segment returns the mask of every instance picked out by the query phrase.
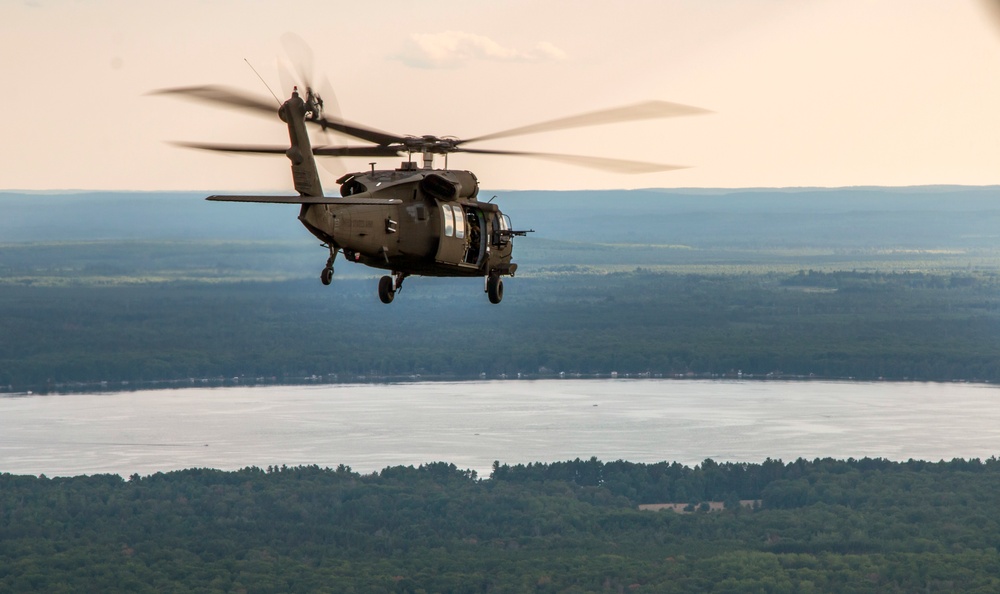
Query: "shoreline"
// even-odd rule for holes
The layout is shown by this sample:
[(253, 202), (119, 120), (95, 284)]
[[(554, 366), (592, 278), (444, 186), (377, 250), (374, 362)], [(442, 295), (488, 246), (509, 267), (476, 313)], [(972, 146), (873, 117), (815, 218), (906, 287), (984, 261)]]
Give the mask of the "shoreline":
[(396, 375), (362, 375), (342, 376), (335, 374), (285, 378), (270, 377), (190, 378), (171, 380), (76, 382), (62, 382), (16, 389), (11, 386), (0, 386), (0, 397), (21, 397), (39, 395), (60, 395), (105, 393), (112, 394), (144, 391), (273, 386), (327, 386), (369, 384), (397, 385), (423, 383), (456, 383), (486, 381), (549, 381), (572, 380), (658, 380), (791, 382), (896, 383), (920, 383), (994, 385), (991, 380), (969, 379), (953, 379), (903, 378), (801, 375), (777, 373), (757, 374), (728, 373), (724, 374), (706, 373), (665, 374), (660, 373), (573, 373), (459, 374), (424, 375), (420, 374)]

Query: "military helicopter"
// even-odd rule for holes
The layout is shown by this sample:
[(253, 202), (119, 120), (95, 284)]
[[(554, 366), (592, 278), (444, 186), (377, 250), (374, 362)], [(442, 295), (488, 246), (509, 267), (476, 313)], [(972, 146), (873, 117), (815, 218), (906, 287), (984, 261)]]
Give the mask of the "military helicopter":
[[(307, 85), (305, 99), (294, 86), (290, 97), (277, 108), (278, 117), (287, 125), (290, 142), (289, 148), (183, 142), (181, 146), (214, 151), (286, 155), (291, 165), (295, 196), (215, 195), (206, 198), (213, 201), (300, 204), (298, 219), (330, 253), (319, 279), (325, 286), (332, 283), (336, 255), (342, 253), (345, 260), (389, 271), (378, 283), (379, 300), (390, 304), (408, 276), (485, 277), (485, 291), (491, 303), (500, 304), (504, 293), (503, 276), (514, 276), (518, 265), (512, 261), (513, 239), (534, 230), (516, 230), (494, 201), (479, 201), (479, 182), (474, 172), (447, 168), (449, 153), (466, 153), (536, 157), (623, 173), (640, 173), (672, 170), (679, 166), (575, 155), (469, 148), (467, 144), (491, 139), (600, 124), (704, 113), (700, 108), (660, 101), (652, 101), (552, 120), (467, 139), (429, 135), (405, 136), (383, 132), (324, 114), (322, 97)], [(407, 157), (396, 170), (375, 169), (350, 173), (338, 178), (339, 196), (325, 196), (314, 157)], [(236, 90), (212, 85), (159, 90), (163, 93), (273, 114), (275, 109), (270, 102)], [(306, 125), (368, 142), (361, 146), (312, 146)], [(444, 155), (445, 169), (434, 169), (434, 155)], [(412, 160), (414, 153), (422, 155), (422, 167)]]

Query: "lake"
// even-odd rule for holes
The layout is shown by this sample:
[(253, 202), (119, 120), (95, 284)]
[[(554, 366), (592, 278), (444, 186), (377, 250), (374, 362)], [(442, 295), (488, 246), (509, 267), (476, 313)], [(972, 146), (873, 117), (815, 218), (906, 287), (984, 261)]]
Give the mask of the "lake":
[(365, 474), (390, 466), (445, 461), (488, 477), (494, 459), (508, 464), (595, 457), (607, 461), (623, 459), (635, 462), (675, 461), (692, 466), (704, 460), (758, 462), (768, 459), (882, 457), (895, 460), (918, 459), (987, 458), (1000, 452), (1000, 387), (980, 384), (907, 383), (861, 383), (818, 381), (749, 381), (644, 379), (582, 380), (574, 379), (207, 388), (53, 395), (7, 395), (0, 398), (0, 472), (55, 476), (108, 473), (126, 476), (197, 467), (233, 470), (247, 466), (290, 465), (348, 466)]

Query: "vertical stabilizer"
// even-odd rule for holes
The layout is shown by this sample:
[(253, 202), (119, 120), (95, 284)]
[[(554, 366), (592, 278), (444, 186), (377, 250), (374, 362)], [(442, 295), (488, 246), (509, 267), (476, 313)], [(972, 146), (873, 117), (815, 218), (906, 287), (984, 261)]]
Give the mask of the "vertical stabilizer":
[(323, 192), (305, 123), (306, 105), (295, 89), (292, 95), (279, 109), (279, 115), (283, 121), (287, 123), (291, 146), (286, 152), (286, 156), (290, 159), (295, 190), (302, 196), (321, 197)]

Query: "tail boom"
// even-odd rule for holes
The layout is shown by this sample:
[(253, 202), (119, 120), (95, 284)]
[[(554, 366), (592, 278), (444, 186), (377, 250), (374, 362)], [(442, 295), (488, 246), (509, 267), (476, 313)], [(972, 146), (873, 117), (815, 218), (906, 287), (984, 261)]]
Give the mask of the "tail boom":
[(305, 125), (306, 104), (295, 90), (292, 95), (279, 109), (279, 117), (287, 124), (291, 146), (285, 153), (291, 162), (292, 175), (295, 190), (303, 197), (323, 197), (323, 191), (308, 134)]

